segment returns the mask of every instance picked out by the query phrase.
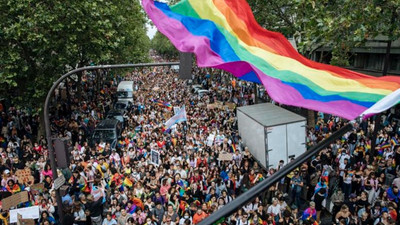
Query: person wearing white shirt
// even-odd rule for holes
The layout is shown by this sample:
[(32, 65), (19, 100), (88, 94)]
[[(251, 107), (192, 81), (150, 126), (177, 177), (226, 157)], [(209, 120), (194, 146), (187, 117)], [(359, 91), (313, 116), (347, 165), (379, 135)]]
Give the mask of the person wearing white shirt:
[(118, 153), (117, 154), (115, 148), (114, 150), (113, 148), (112, 153), (110, 156), (110, 160), (111, 164), (112, 162), (116, 162), (114, 163), (119, 166), (121, 161), (120, 157)]
[(276, 217), (282, 217), (280, 216), (281, 212), (281, 207), (278, 203), (278, 199), (277, 198), (273, 198), (272, 201), (272, 205), (269, 206), (267, 210), (267, 211), (268, 214), (272, 214), (274, 216), (274, 220), (277, 221)]
[(338, 156), (339, 160), (339, 164), (341, 165), (344, 164), (345, 159), (349, 160), (350, 158), (350, 157), (346, 152), (345, 150), (342, 150), (341, 154)]
[(112, 217), (111, 213), (108, 213), (107, 216), (103, 221), (102, 225), (117, 225), (117, 221), (114, 219)]
[(189, 212), (185, 212), (184, 216), (180, 219), (179, 224), (180, 225), (184, 225), (187, 219), (188, 220), (191, 222), (188, 224), (192, 224), (192, 219), (189, 214)]

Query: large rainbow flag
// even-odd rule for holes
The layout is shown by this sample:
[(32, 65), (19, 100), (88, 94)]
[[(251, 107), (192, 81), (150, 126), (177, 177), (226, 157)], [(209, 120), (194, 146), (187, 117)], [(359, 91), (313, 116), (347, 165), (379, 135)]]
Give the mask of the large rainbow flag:
[(226, 70), (241, 79), (260, 83), (264, 85), (269, 95), (277, 102), (283, 104), (302, 107), (340, 116), (347, 119), (353, 119), (360, 116), (364, 117), (381, 112), (397, 104), (400, 98), (400, 78), (391, 76), (379, 77), (374, 77), (337, 67), (319, 63), (309, 60), (298, 53), (282, 34), (266, 30), (257, 23), (248, 4), (245, 0), (183, 0), (170, 8), (167, 4), (151, 0), (142, 0), (144, 9), (160, 32), (167, 36), (179, 51), (196, 53), (198, 66), (203, 67), (211, 67)]

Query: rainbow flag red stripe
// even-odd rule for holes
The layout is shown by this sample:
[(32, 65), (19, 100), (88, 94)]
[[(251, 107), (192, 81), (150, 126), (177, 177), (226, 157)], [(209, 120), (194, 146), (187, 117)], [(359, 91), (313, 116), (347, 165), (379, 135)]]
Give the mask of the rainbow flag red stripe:
[(277, 102), (283, 104), (302, 107), (340, 116), (347, 119), (352, 119), (362, 116), (366, 117), (383, 111), (398, 103), (400, 96), (400, 77), (390, 76), (374, 77), (341, 68), (312, 61), (299, 54), (286, 39), (282, 34), (266, 30), (257, 23), (248, 4), (245, 0), (183, 0), (171, 7), (164, 3), (151, 0), (142, 0), (144, 9), (160, 32), (167, 36), (178, 50), (185, 52), (193, 52), (196, 56), (199, 67), (211, 67), (225, 70), (244, 80), (263, 84), (271, 98)]

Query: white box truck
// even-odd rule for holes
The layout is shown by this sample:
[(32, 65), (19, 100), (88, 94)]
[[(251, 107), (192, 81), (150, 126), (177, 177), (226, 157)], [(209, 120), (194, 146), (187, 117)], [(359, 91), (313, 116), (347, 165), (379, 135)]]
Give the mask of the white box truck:
[(237, 108), (237, 112), (239, 133), (244, 143), (257, 161), (265, 168), (277, 168), (280, 160), (284, 160), (285, 164), (289, 162), (290, 158), (298, 156), (306, 151), (306, 118), (270, 103), (262, 103), (264, 104), (259, 104), (241, 107)]
[(129, 102), (133, 103), (134, 101), (134, 85), (135, 85), (133, 81), (121, 81), (118, 85), (117, 89), (118, 101), (121, 102)]

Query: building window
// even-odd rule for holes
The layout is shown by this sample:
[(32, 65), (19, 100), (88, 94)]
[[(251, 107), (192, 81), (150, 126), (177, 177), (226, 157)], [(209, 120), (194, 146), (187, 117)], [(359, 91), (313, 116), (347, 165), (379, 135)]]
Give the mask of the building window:
[(393, 71), (400, 72), (400, 54), (395, 54), (397, 55), (391, 55), (390, 60), (390, 69), (388, 70)]

